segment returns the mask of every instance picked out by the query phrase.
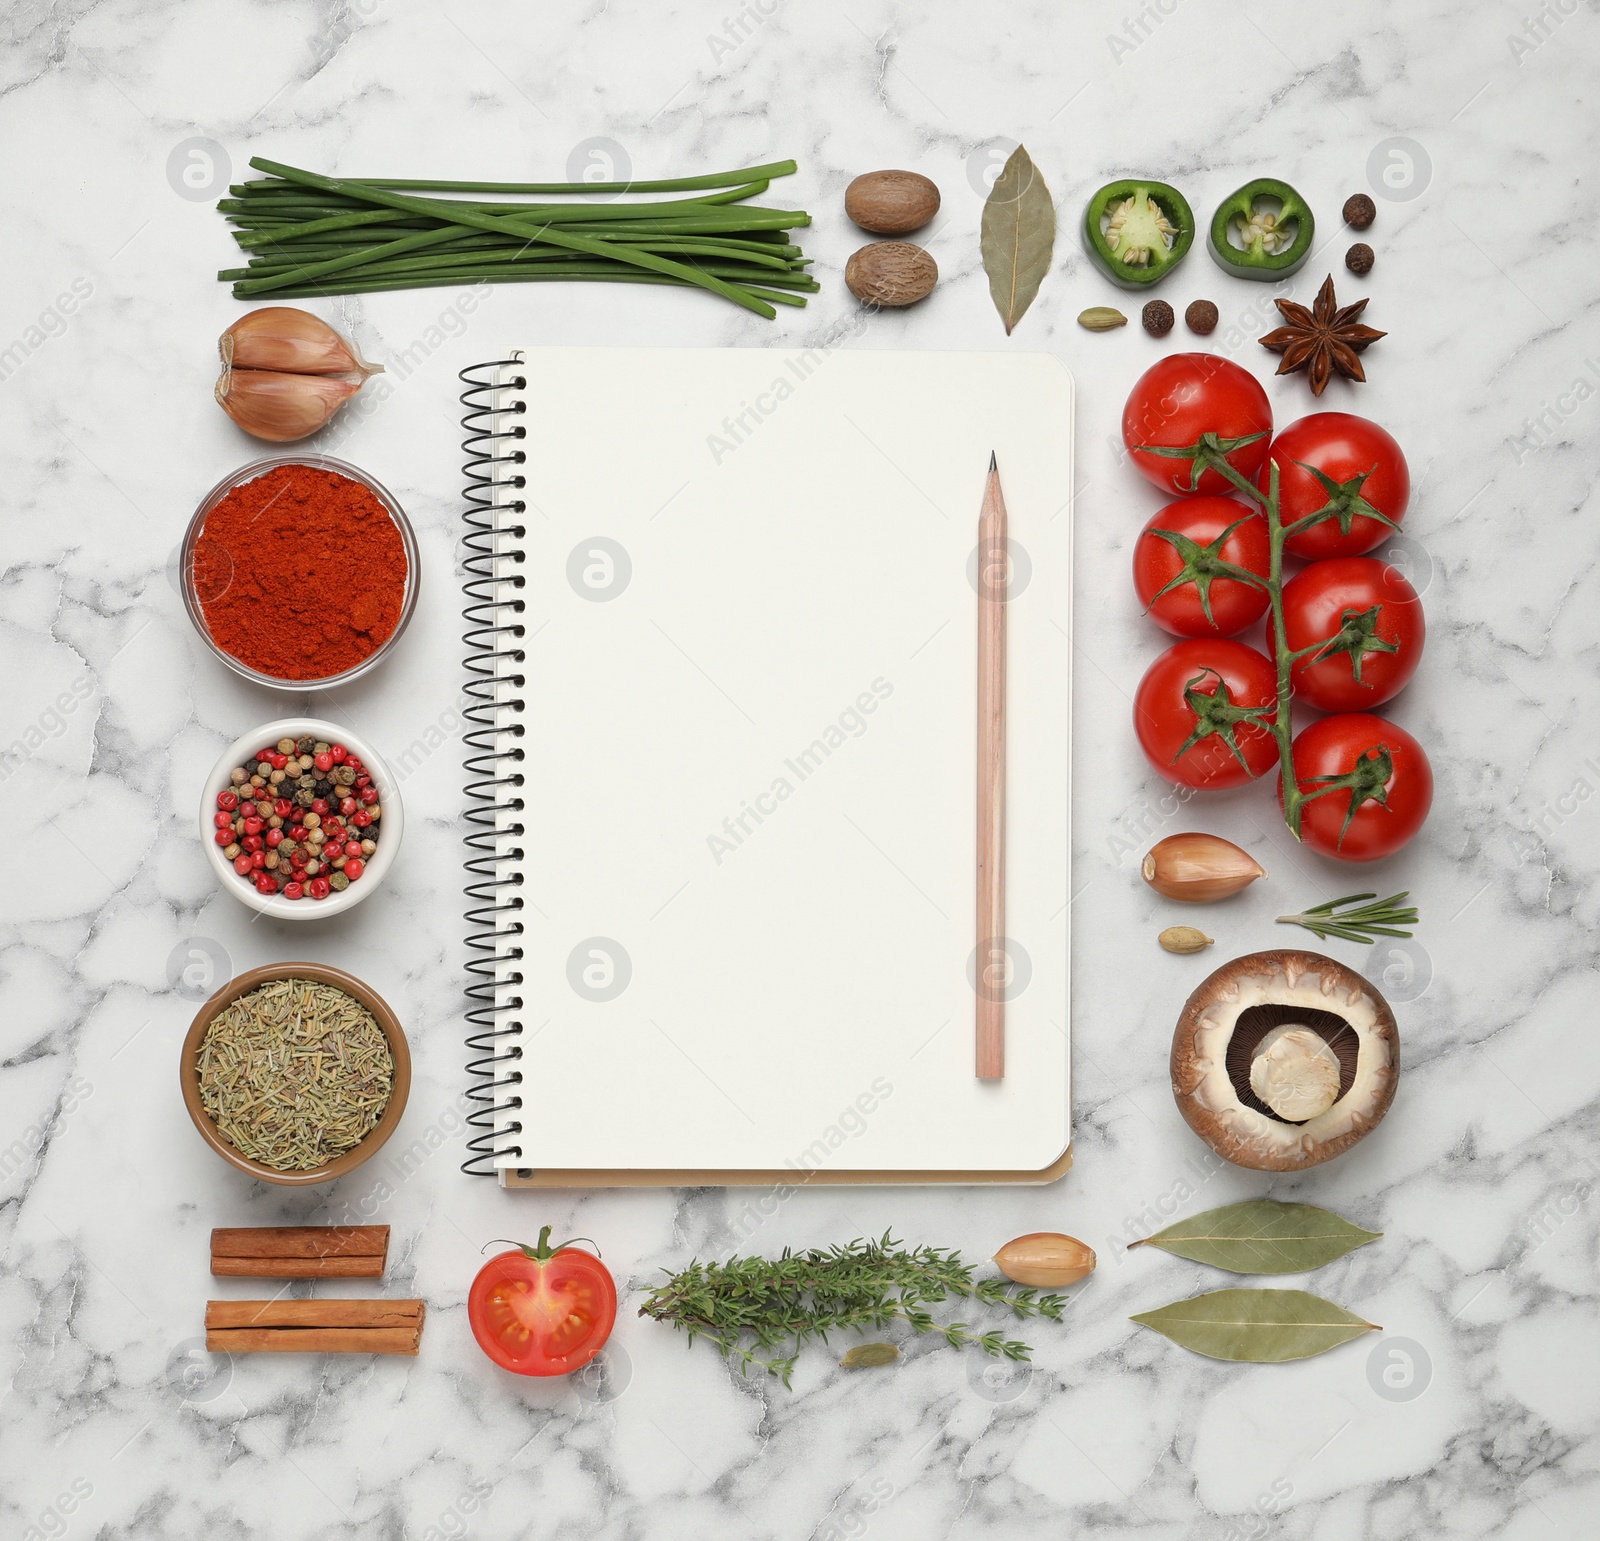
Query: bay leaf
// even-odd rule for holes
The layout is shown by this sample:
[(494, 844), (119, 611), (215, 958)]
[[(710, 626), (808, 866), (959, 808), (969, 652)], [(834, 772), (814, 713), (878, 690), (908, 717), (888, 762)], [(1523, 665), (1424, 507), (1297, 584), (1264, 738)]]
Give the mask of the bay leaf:
[(1271, 1275), (1303, 1272), (1318, 1268), (1380, 1237), (1382, 1233), (1365, 1230), (1318, 1206), (1267, 1199), (1255, 1199), (1224, 1206), (1178, 1222), (1155, 1235), (1131, 1244), (1130, 1248), (1149, 1245), (1186, 1258), (1237, 1273)]
[(848, 1350), (840, 1362), (842, 1367), (851, 1369), (884, 1366), (894, 1363), (901, 1357), (899, 1349), (895, 1345), (882, 1342), (859, 1344)]
[(1304, 1291), (1281, 1289), (1225, 1289), (1187, 1299), (1131, 1318), (1134, 1322), (1153, 1328), (1181, 1346), (1208, 1357), (1235, 1362), (1283, 1362), (1313, 1357), (1378, 1328), (1331, 1302)]
[(1019, 146), (1008, 159), (989, 193), (981, 217), (980, 248), (992, 298), (1009, 335), (1028, 309), (1050, 267), (1056, 228), (1055, 209), (1045, 182), (1023, 146)]

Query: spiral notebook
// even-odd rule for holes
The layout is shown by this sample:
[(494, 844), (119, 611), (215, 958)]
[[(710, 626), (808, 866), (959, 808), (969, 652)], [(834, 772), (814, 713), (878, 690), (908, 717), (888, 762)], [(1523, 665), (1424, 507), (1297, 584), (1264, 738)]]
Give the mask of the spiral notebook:
[[(464, 370), (467, 548), (469, 1009), (475, 1170), (519, 1186), (1051, 1181), (1071, 1164), (1069, 978), (1072, 377), (1051, 355), (901, 353), (820, 348), (788, 350), (544, 349)], [(1006, 1078), (974, 1077), (977, 520), (991, 450), (998, 456), (1010, 517)]]

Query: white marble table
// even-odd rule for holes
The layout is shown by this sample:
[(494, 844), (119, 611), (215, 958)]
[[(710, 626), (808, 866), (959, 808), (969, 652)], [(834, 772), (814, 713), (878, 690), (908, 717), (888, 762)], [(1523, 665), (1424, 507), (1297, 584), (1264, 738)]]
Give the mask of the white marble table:
[[(1539, 13), (1480, 7), (1227, 8), (1186, 0), (1061, 8), (889, 3), (488, 6), (106, 4), (13, 7), (0, 72), (8, 199), (0, 231), (0, 478), (5, 508), (0, 688), (9, 877), (0, 892), (0, 1530), (10, 1537), (683, 1536), (1573, 1537), (1592, 1529), (1597, 1453), (1594, 947), (1600, 775), (1594, 510), (1600, 346), (1594, 252), (1592, 12), (1570, 0)], [(596, 1238), (628, 1287), (733, 1244), (741, 1197), (718, 1191), (513, 1195), (462, 1176), (457, 368), (512, 346), (559, 342), (763, 346), (819, 339), (854, 315), (839, 274), (854, 241), (839, 206), (849, 176), (882, 165), (920, 168), (944, 188), (939, 291), (917, 311), (869, 318), (849, 347), (1053, 349), (1080, 381), (1075, 1171), (1050, 1191), (804, 1191), (744, 1236), (767, 1250), (884, 1231), (985, 1255), (1018, 1231), (1064, 1228), (1098, 1247), (1102, 1267), (1018, 1377), (922, 1344), (895, 1370), (848, 1374), (810, 1352), (791, 1391), (738, 1376), (624, 1305), (605, 1378), (578, 1385), (512, 1381), (472, 1345), (463, 1300), (485, 1240), (554, 1226)], [(1171, 178), (1205, 211), (1251, 175), (1281, 174), (1314, 200), (1328, 250), (1291, 288), (1304, 300), (1343, 251), (1342, 198), (1370, 186), (1379, 204), (1371, 293), (1371, 384), (1326, 395), (1392, 427), (1418, 481), (1407, 537), (1431, 623), (1423, 670), (1394, 712), (1432, 751), (1439, 795), (1424, 837), (1368, 879), (1290, 851), (1261, 788), (1211, 802), (1197, 819), (1260, 853), (1273, 877), (1208, 921), (1220, 956), (1289, 941), (1275, 913), (1356, 887), (1411, 888), (1425, 915), (1416, 944), (1387, 958), (1329, 944), (1387, 988), (1401, 1015), (1406, 1073), (1387, 1124), (1342, 1161), (1270, 1191), (1327, 1204), (1386, 1235), (1311, 1282), (1383, 1327), (1382, 1336), (1298, 1366), (1241, 1368), (1192, 1357), (1126, 1317), (1226, 1280), (1122, 1243), (1171, 1217), (1267, 1189), (1210, 1159), (1174, 1112), (1165, 1074), (1172, 1020), (1204, 964), (1155, 952), (1151, 934), (1172, 917), (1136, 879), (1138, 853), (1186, 822), (1130, 745), (1127, 696), (1157, 644), (1125, 581), (1132, 536), (1156, 502), (1113, 452), (1122, 396), (1161, 348), (1136, 329), (1091, 337), (1072, 321), (1083, 306), (1116, 301), (1069, 233), (1089, 190), (1123, 171)], [(199, 493), (255, 450), (210, 403), (213, 337), (241, 309), (209, 275), (231, 258), (218, 216), (181, 181), (193, 141), (355, 173), (531, 176), (609, 164), (653, 176), (795, 156), (824, 295), (773, 325), (693, 295), (654, 289), (500, 288), (469, 318), (446, 290), (327, 306), (390, 371), (386, 388), (326, 438), (397, 491), (417, 521), (427, 569), (421, 608), (399, 656), (368, 683), (311, 705), (390, 747), (436, 741), (404, 782), (411, 825), (391, 882), (353, 915), (312, 931), (260, 922), (215, 888), (194, 832), (198, 781), (224, 744), (280, 707), (221, 670), (190, 631), (173, 583), (175, 546)], [(398, 1152), (324, 1194), (252, 1190), (201, 1147), (177, 1096), (176, 1049), (204, 980), (293, 955), (340, 961), (372, 981), (409, 1023), (418, 1073)], [(388, 1292), (425, 1295), (432, 1311), (419, 1360), (206, 1359), (197, 1353), (210, 1226), (352, 1218), (395, 1228)], [(1041, 163), (1069, 226), (1038, 304), (1006, 344), (975, 251), (983, 179), (1017, 138)], [(1198, 251), (1165, 293), (1221, 304), (1216, 347), (1266, 375), (1270, 293), (1221, 277)], [(1303, 382), (1269, 385), (1280, 422), (1310, 409)]]

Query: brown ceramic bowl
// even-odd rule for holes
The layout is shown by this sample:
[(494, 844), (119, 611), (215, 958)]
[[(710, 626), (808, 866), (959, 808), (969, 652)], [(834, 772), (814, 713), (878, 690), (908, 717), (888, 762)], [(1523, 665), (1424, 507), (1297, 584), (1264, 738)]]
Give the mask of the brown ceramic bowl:
[[(356, 1169), (380, 1149), (400, 1122), (408, 1097), (411, 1075), (408, 1044), (397, 1017), (383, 999), (366, 984), (344, 971), (319, 964), (290, 962), (261, 967), (237, 976), (208, 1000), (196, 1016), (184, 1040), (180, 1062), (180, 1078), (185, 1105), (201, 1137), (228, 1163), (250, 1177), (278, 1185), (307, 1186), (332, 1182)], [(287, 978), (302, 978), (339, 988), (358, 1000), (374, 1017), (386, 1037), (393, 1059), (394, 1075), (390, 1099), (377, 1124), (357, 1146), (331, 1162), (304, 1171), (281, 1171), (244, 1156), (222, 1136), (201, 1102), (197, 1063), (200, 1045), (213, 1019), (234, 1000), (263, 984)]]

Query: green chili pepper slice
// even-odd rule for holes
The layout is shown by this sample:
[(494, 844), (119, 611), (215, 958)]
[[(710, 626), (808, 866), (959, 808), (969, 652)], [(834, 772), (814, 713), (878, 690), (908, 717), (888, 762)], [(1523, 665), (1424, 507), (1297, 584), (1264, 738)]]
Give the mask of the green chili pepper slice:
[(1130, 179), (1111, 183), (1096, 191), (1086, 206), (1082, 235), (1086, 250), (1112, 281), (1125, 289), (1141, 289), (1161, 282), (1184, 257), (1197, 233), (1193, 214), (1183, 195), (1170, 185), (1150, 180)]
[(1311, 254), (1314, 238), (1314, 218), (1304, 199), (1290, 185), (1269, 177), (1252, 181), (1236, 191), (1219, 206), (1211, 221), (1208, 244), (1213, 258), (1224, 269), (1238, 277), (1271, 282), (1295, 273)]

